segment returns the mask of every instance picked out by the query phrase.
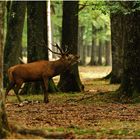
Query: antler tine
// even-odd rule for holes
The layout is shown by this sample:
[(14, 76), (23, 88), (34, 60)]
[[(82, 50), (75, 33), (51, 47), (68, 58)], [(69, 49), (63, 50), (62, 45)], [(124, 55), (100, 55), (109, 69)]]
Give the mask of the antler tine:
[(69, 45), (65, 45), (66, 50), (65, 48), (65, 54), (69, 53), (68, 46)]
[(62, 55), (63, 53), (64, 55), (64, 52), (62, 48), (61, 49), (57, 43), (56, 44), (57, 49), (58, 48)]
[(50, 51), (55, 54), (61, 55), (61, 53), (55, 52), (50, 49), (45, 42), (44, 40), (43, 43), (44, 45), (45, 43), (46, 48)]
[(55, 45), (51, 43), (53, 47), (54, 46), (55, 47), (60, 51), (60, 52), (62, 56), (63, 52), (62, 49), (57, 45), (59, 44), (55, 44)]
[(49, 47), (47, 47), (49, 51), (50, 51), (55, 54), (61, 55), (61, 53), (56, 52), (52, 51)]

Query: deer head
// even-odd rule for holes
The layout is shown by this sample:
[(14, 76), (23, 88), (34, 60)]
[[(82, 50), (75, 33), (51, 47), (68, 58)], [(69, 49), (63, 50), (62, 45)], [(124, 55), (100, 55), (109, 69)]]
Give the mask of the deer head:
[(80, 55), (79, 57), (78, 55), (69, 53), (68, 47), (67, 45), (65, 51), (61, 48), (60, 48), (58, 44), (55, 45), (51, 44), (59, 50), (59, 52), (55, 52), (51, 50), (51, 49), (47, 47), (48, 49), (49, 50), (53, 53), (59, 55), (59, 57), (65, 64), (66, 62), (68, 66), (74, 65), (75, 64), (79, 62)]

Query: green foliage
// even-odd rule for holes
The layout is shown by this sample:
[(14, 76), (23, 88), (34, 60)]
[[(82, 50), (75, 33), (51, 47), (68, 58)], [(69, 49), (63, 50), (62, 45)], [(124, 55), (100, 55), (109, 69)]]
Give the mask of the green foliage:
[(84, 38), (85, 44), (89, 44), (89, 42), (91, 43), (92, 36), (96, 35), (94, 34), (92, 34), (92, 25), (94, 26), (95, 30), (97, 30), (96, 38), (104, 40), (109, 40), (110, 38), (110, 23), (109, 10), (107, 9), (106, 8), (105, 2), (101, 1), (97, 2), (98, 1), (92, 1), (86, 2), (80, 1), (80, 7), (85, 6), (79, 13), (79, 20), (80, 26), (84, 26), (85, 27)]

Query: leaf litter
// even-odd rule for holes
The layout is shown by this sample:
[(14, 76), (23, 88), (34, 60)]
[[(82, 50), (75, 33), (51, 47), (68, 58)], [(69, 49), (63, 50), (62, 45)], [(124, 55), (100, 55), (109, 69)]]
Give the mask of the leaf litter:
[(26, 103), (20, 106), (14, 102), (7, 102), (6, 107), (9, 121), (18, 125), (23, 126), (27, 128), (36, 129), (34, 128), (44, 129), (48, 131), (62, 131), (66, 132), (68, 131), (73, 132), (76, 136), (76, 138), (140, 138), (140, 130), (139, 126), (140, 118), (140, 103), (134, 104), (123, 104), (118, 102), (114, 102), (114, 100), (112, 97), (113, 93), (120, 85), (109, 85), (109, 81), (90, 79), (82, 79), (86, 87), (85, 92), (81, 93), (74, 93), (69, 94), (65, 93), (61, 93), (50, 95), (50, 102), (47, 104), (43, 103), (40, 101)]

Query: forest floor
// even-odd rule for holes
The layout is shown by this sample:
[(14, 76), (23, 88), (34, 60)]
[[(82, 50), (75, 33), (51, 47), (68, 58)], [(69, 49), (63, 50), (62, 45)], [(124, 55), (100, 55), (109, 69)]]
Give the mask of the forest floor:
[[(35, 100), (30, 103), (19, 106), (16, 99), (15, 95), (8, 96), (8, 101), (6, 104), (6, 108), (9, 122), (20, 127), (31, 129), (39, 129), (44, 131), (50, 134), (56, 133), (60, 134), (62, 133), (68, 134), (66, 138), (82, 138), (80, 139), (87, 138), (114, 138), (140, 138), (140, 102), (133, 101), (127, 104), (121, 103), (116, 100), (117, 96), (115, 92), (119, 87), (118, 83), (117, 85), (109, 84), (109, 80), (98, 79), (103, 77), (109, 73), (111, 69), (110, 67), (80, 67), (80, 74), (82, 82), (85, 86), (85, 91), (80, 93), (60, 93), (50, 94), (49, 98), (50, 102), (47, 104), (42, 103), (43, 95), (32, 95), (28, 96), (22, 95), (22, 99)], [(22, 136), (13, 134), (7, 138), (42, 138), (40, 137)], [(54, 79), (57, 83), (58, 77)], [(60, 138), (56, 136), (55, 138)]]

